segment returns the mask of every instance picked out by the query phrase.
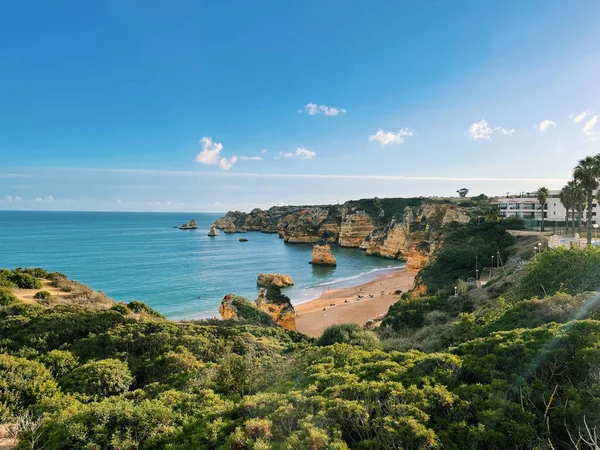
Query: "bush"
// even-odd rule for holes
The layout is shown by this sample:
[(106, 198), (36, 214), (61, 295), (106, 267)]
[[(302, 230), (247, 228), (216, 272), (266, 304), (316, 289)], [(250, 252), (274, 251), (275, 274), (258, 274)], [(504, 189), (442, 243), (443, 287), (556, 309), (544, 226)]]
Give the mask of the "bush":
[(107, 397), (121, 394), (127, 391), (133, 383), (134, 379), (129, 370), (127, 363), (114, 359), (106, 359), (97, 361), (91, 361), (75, 369), (60, 380), (61, 386), (68, 392), (75, 392), (88, 395), (95, 399), (103, 397)]
[(12, 293), (10, 289), (2, 287), (0, 287), (0, 306), (9, 306), (15, 304), (19, 302), (18, 298)]
[(34, 295), (34, 299), (39, 300), (41, 300), (45, 301), (49, 300), (51, 296), (50, 292), (46, 291), (39, 291)]
[(74, 369), (78, 364), (77, 360), (70, 351), (64, 350), (53, 350), (40, 357), (40, 361), (51, 371), (55, 378), (59, 378), (65, 375)]
[(125, 315), (129, 314), (131, 312), (125, 303), (119, 302), (111, 307), (110, 310), (119, 312), (120, 314)]
[(17, 285), (18, 288), (23, 289), (42, 289), (42, 283), (38, 279), (33, 276), (26, 273), (14, 273), (11, 279), (12, 282)]
[(144, 313), (153, 316), (161, 318), (165, 317), (159, 313), (155, 311), (144, 303), (139, 301), (133, 301), (127, 304), (127, 308), (131, 311), (139, 314)]
[(589, 291), (596, 291), (600, 289), (600, 249), (589, 247), (580, 249), (576, 248), (570, 249), (562, 247), (552, 250), (547, 250), (535, 256), (534, 260), (530, 263), (527, 273), (512, 292), (518, 300), (527, 299), (535, 297), (541, 298), (547, 295), (553, 295), (558, 292), (563, 292), (573, 295)]
[(57, 392), (58, 388), (49, 371), (41, 363), (0, 353), (0, 422), (4, 422), (11, 419), (13, 415), (21, 413), (44, 398), (49, 397)]
[(521, 217), (513, 216), (502, 220), (502, 224), (506, 229), (511, 230), (524, 230), (525, 228), (525, 223), (523, 219)]
[(364, 329), (357, 324), (350, 324), (330, 325), (323, 333), (316, 343), (319, 346), (325, 346), (332, 345), (336, 343), (344, 343), (359, 346), (365, 349), (371, 350), (381, 348), (381, 344), (377, 336), (374, 332)]

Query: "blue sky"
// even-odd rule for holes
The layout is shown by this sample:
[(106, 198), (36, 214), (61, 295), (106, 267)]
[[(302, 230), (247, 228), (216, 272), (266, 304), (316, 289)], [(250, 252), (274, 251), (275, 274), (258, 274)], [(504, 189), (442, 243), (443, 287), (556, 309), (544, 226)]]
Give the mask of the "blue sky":
[(5, 1), (0, 8), (0, 58), (0, 209), (187, 211), (220, 211), (286, 204), (328, 203), (372, 196), (452, 195), (461, 186), (489, 194), (560, 187), (580, 157), (600, 152), (600, 1), (409, 2), (358, 1), (172, 2), (108, 0), (101, 2), (57, 1), (29, 3)]

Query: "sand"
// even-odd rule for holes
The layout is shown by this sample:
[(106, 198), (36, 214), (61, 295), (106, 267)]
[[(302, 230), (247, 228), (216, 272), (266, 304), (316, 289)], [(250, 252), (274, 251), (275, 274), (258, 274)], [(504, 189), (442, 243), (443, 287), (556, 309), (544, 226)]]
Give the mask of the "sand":
[[(296, 322), (297, 330), (310, 336), (317, 337), (330, 325), (344, 323), (356, 323), (363, 326), (368, 320), (385, 315), (391, 305), (398, 301), (400, 296), (393, 293), (398, 290), (405, 292), (409, 290), (414, 281), (415, 273), (409, 273), (404, 270), (400, 270), (380, 276), (374, 280), (357, 286), (346, 288), (326, 291), (317, 299), (294, 306), (297, 313)], [(358, 294), (364, 296), (357, 301)], [(374, 298), (369, 298), (371, 293)], [(330, 306), (333, 302), (336, 306)]]

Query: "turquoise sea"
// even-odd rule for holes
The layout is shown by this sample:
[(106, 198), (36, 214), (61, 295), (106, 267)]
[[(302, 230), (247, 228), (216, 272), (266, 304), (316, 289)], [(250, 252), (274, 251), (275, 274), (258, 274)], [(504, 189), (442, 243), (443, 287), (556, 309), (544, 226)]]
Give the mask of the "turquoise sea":
[[(0, 211), (0, 267), (43, 267), (51, 271), (59, 271), (120, 301), (141, 300), (171, 319), (188, 319), (218, 316), (218, 305), (226, 293), (235, 293), (254, 300), (257, 294), (256, 279), (260, 272), (286, 273), (292, 276), (296, 284), (284, 291), (295, 304), (315, 298), (324, 290), (364, 283), (384, 272), (402, 267), (398, 261), (366, 256), (364, 252), (354, 249), (332, 248), (339, 265), (335, 268), (314, 267), (309, 264), (312, 246), (308, 245), (286, 244), (277, 235), (255, 232), (228, 235), (221, 232), (218, 237), (208, 238), (207, 233), (211, 224), (223, 214), (177, 213), (50, 212), (26, 212)], [(180, 230), (172, 228), (193, 218), (198, 222), (198, 230)], [(238, 242), (241, 236), (248, 238), (249, 242)]]

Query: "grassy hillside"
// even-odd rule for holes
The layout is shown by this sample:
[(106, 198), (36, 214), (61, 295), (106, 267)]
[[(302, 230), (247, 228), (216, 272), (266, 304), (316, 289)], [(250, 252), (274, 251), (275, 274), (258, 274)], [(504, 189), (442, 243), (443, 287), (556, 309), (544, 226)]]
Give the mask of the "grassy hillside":
[[(179, 323), (168, 321), (143, 304), (114, 304), (109, 308), (88, 307), (80, 304), (36, 305), (11, 299), (0, 308), (0, 423), (30, 423), (17, 429), (23, 448), (32, 448), (27, 442), (36, 439), (34, 448), (55, 449), (447, 449), (543, 449), (594, 448), (581, 443), (574, 447), (568, 435), (577, 438), (600, 424), (600, 325), (596, 294), (585, 284), (567, 281), (576, 273), (595, 274), (599, 250), (565, 250), (543, 253), (531, 261), (513, 260), (484, 289), (476, 289), (471, 282), (460, 281), (458, 295), (440, 295), (402, 300), (393, 307), (376, 334), (356, 326), (334, 326), (317, 341), (278, 327), (222, 321)], [(580, 262), (571, 272), (546, 270), (566, 259)], [(524, 295), (533, 280), (543, 282), (548, 295)]]

